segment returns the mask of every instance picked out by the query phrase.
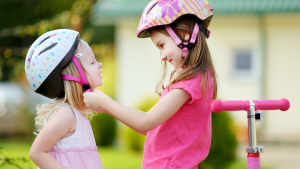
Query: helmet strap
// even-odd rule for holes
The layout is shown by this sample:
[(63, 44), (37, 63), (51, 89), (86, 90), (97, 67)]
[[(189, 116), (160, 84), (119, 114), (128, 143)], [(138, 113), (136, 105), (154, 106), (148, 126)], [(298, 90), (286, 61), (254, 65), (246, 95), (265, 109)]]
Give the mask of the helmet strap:
[(82, 78), (76, 77), (78, 76), (68, 75), (62, 75), (62, 79), (64, 80), (68, 80), (75, 81), (79, 82), (82, 87), (83, 85), (83, 87), (86, 91), (87, 92), (91, 92), (90, 86), (87, 79), (83, 69), (75, 55), (73, 55), (72, 60), (77, 68), (79, 73), (81, 77)]
[(210, 30), (209, 30), (202, 25), (204, 24), (199, 23), (199, 30), (204, 33), (205, 37), (208, 39), (210, 36)]
[[(187, 55), (188, 49), (189, 49), (194, 46), (199, 30), (199, 26), (196, 22), (195, 24), (192, 35), (189, 42), (182, 42), (178, 37), (171, 27), (168, 25), (165, 26), (165, 28), (169, 34), (175, 42), (176, 43), (178, 47), (182, 49), (182, 57), (185, 57)], [(202, 25), (203, 29), (205, 27), (201, 24), (200, 28)]]

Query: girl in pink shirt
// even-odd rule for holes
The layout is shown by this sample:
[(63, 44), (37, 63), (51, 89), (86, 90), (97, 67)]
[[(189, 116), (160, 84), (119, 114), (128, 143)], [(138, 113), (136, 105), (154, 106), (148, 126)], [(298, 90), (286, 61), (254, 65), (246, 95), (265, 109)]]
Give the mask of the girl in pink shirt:
[[(116, 102), (100, 91), (96, 89), (90, 93), (84, 93), (84, 101), (89, 108), (98, 112), (104, 109), (110, 114), (135, 130), (146, 135), (142, 165), (142, 169), (197, 169), (197, 165), (207, 157), (209, 151), (211, 140), (211, 101), (216, 98), (217, 92), (217, 87), (216, 76), (210, 53), (206, 41), (210, 33), (207, 28), (212, 18), (212, 9), (207, 0), (152, 0), (146, 7), (143, 13), (139, 26), (137, 36), (142, 38), (146, 37), (150, 37), (154, 45), (160, 50), (163, 63), (169, 62), (174, 68), (170, 78), (170, 82), (167, 86), (162, 85), (165, 78), (166, 71), (164, 66), (163, 76), (157, 87), (157, 93), (161, 96), (159, 102), (147, 112), (124, 106)], [(163, 91), (159, 92), (161, 86)]]

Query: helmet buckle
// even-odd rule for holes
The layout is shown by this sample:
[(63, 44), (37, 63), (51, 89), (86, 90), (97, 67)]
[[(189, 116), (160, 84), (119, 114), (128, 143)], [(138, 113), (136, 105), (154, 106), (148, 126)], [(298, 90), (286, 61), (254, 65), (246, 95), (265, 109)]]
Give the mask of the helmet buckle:
[(83, 88), (86, 90), (90, 89), (90, 85), (89, 84), (85, 84), (84, 83)]

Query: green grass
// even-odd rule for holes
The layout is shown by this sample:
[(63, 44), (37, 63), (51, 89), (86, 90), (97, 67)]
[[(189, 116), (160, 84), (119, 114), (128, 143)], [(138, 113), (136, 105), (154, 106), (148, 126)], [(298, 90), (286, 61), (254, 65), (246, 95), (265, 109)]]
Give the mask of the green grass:
[[(13, 141), (6, 141), (0, 140), (0, 147), (2, 147), (0, 155), (0, 157), (3, 156), (6, 158), (11, 158), (9, 159), (17, 160), (17, 164), (19, 164), (21, 168), (28, 169), (32, 168), (36, 169), (37, 168), (35, 164), (31, 161), (28, 155), (31, 145), (31, 143), (25, 142), (21, 142), (21, 143)], [(0, 168), (7, 169), (18, 169), (18, 167), (11, 165), (7, 164), (3, 166)], [(23, 158), (27, 159), (27, 161), (26, 163), (22, 162), (20, 162), (19, 158)]]
[[(98, 150), (101, 160), (104, 169), (116, 169), (114, 168), (123, 169), (140, 169), (141, 167), (142, 157), (142, 153), (137, 153), (124, 150), (118, 149), (114, 147), (99, 147)], [(4, 155), (6, 157), (17, 159), (18, 158), (25, 158), (29, 161), (27, 163), (23, 163), (22, 168), (27, 169), (36, 169), (37, 167), (29, 158), (28, 154), (31, 146), (32, 142), (5, 141), (1, 140), (0, 141), (0, 147), (4, 147), (2, 149), (2, 155), (0, 152), (0, 157)], [(246, 158), (245, 161), (237, 161), (231, 164), (229, 168), (227, 169), (247, 169), (247, 167)], [(2, 169), (17, 169), (17, 167), (10, 165), (7, 165), (0, 167)], [(268, 167), (262, 166), (261, 169), (268, 169)]]
[[(103, 167), (103, 168), (108, 169), (120, 168), (121, 169), (137, 169), (141, 168), (142, 157), (142, 153), (129, 152), (129, 151), (122, 150), (112, 147), (104, 147), (106, 148), (99, 147), (98, 150), (101, 160)], [(20, 166), (25, 169), (29, 169), (31, 168), (36, 169), (37, 167), (30, 159), (28, 155), (32, 142), (5, 141), (1, 140), (0, 141), (0, 147), (4, 147), (2, 149), (2, 154), (0, 152), (0, 158), (3, 154), (6, 158), (7, 157), (15, 159), (20, 158), (25, 158), (29, 161), (28, 162)], [(7, 169), (17, 169), (17, 167), (10, 165), (6, 165), (3, 167), (1, 166), (0, 168)]]
[(121, 169), (140, 169), (141, 167), (142, 157), (142, 153), (130, 152), (131, 151), (119, 150), (118, 149), (111, 147), (107, 147), (109, 148), (99, 148), (98, 150), (101, 160), (102, 164), (104, 169), (112, 169), (116, 168)]

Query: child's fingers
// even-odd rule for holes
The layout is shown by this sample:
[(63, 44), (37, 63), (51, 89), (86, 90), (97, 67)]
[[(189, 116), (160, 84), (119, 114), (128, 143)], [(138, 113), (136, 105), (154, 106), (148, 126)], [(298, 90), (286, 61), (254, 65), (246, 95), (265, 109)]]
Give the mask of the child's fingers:
[(89, 92), (84, 92), (83, 94), (83, 98), (86, 98), (88, 96)]
[(91, 92), (87, 93), (89, 92), (85, 92), (84, 94), (83, 92), (83, 100), (87, 107), (92, 108), (91, 105), (92, 107), (91, 98), (90, 99), (91, 95), (90, 97)]
[(92, 110), (96, 112), (103, 113), (108, 111), (104, 109), (103, 107), (102, 109), (102, 103), (101, 105), (103, 98), (104, 100), (106, 95), (100, 90), (96, 89), (94, 89), (93, 92), (87, 92), (83, 93), (83, 100), (87, 107)]

